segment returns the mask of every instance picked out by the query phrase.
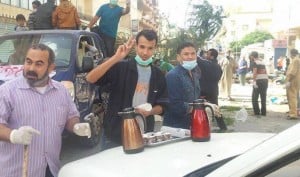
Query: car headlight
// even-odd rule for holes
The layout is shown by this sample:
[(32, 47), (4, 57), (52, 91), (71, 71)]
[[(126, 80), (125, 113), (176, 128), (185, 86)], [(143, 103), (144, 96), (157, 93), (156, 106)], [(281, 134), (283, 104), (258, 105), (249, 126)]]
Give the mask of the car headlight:
[(69, 92), (71, 96), (73, 101), (74, 101), (75, 91), (73, 82), (69, 81), (61, 81), (61, 82), (68, 91)]

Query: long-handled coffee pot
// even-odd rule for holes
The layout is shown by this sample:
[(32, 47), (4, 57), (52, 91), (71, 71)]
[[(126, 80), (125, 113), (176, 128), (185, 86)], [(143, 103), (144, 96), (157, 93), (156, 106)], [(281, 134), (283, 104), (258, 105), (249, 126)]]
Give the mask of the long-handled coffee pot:
[(133, 153), (137, 153), (143, 151), (144, 149), (144, 143), (141, 130), (137, 120), (139, 118), (143, 120), (144, 127), (146, 126), (144, 117), (141, 115), (137, 113), (135, 113), (134, 108), (130, 107), (122, 110), (123, 111), (118, 113), (122, 118), (123, 119), (122, 124), (122, 143), (124, 152), (129, 154)]
[(209, 122), (207, 114), (205, 110), (206, 107), (210, 108), (213, 114), (213, 109), (211, 106), (207, 105), (204, 104), (205, 100), (203, 99), (196, 99), (198, 100), (194, 100), (193, 103), (191, 103), (189, 104), (193, 106), (191, 118), (191, 139), (194, 141), (209, 141), (210, 139), (210, 129)]

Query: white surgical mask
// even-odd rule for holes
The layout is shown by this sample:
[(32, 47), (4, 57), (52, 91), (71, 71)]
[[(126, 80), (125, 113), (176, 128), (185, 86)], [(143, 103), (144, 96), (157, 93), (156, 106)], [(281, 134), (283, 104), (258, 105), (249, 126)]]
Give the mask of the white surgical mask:
[(197, 61), (195, 60), (191, 60), (193, 61), (182, 61), (182, 67), (183, 67), (188, 70), (190, 71), (190, 70), (194, 69), (197, 65)]

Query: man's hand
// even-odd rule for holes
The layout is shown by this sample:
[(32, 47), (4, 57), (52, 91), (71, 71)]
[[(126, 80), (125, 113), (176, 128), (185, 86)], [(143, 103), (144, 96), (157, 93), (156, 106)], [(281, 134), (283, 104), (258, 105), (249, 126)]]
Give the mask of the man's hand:
[(90, 32), (90, 28), (88, 27), (86, 27), (85, 31)]
[(11, 143), (15, 144), (19, 144), (28, 145), (31, 143), (33, 135), (35, 134), (40, 135), (40, 132), (37, 130), (29, 126), (23, 126), (18, 129), (14, 129), (10, 134), (10, 139)]
[(76, 123), (73, 128), (73, 131), (76, 135), (81, 136), (87, 136), (89, 139), (91, 136), (91, 131), (89, 123)]
[(115, 54), (116, 57), (121, 60), (122, 59), (124, 59), (128, 54), (134, 45), (135, 43), (135, 41), (132, 36), (125, 44), (119, 46)]
[(255, 83), (257, 82), (253, 82), (253, 88), (256, 89), (258, 88), (257, 84)]
[(291, 84), (290, 82), (286, 82), (285, 84), (285, 88), (290, 88)]
[(146, 118), (147, 117), (151, 115), (151, 111), (148, 111), (141, 108), (135, 108), (135, 112), (136, 112), (140, 114), (144, 117)]

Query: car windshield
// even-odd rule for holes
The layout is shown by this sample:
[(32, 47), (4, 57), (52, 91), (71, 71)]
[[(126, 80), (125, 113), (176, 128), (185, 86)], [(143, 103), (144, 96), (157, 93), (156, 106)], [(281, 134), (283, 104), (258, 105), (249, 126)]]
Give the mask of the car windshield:
[(55, 63), (57, 68), (63, 67), (67, 67), (69, 65), (71, 52), (72, 40), (71, 36), (67, 35), (51, 34), (38, 34), (34, 35), (30, 34), (31, 35), (24, 35), (20, 36), (8, 37), (0, 39), (0, 65), (23, 65), (24, 59), (27, 51), (30, 46), (38, 43), (42, 43), (50, 47), (54, 51), (55, 55)]

